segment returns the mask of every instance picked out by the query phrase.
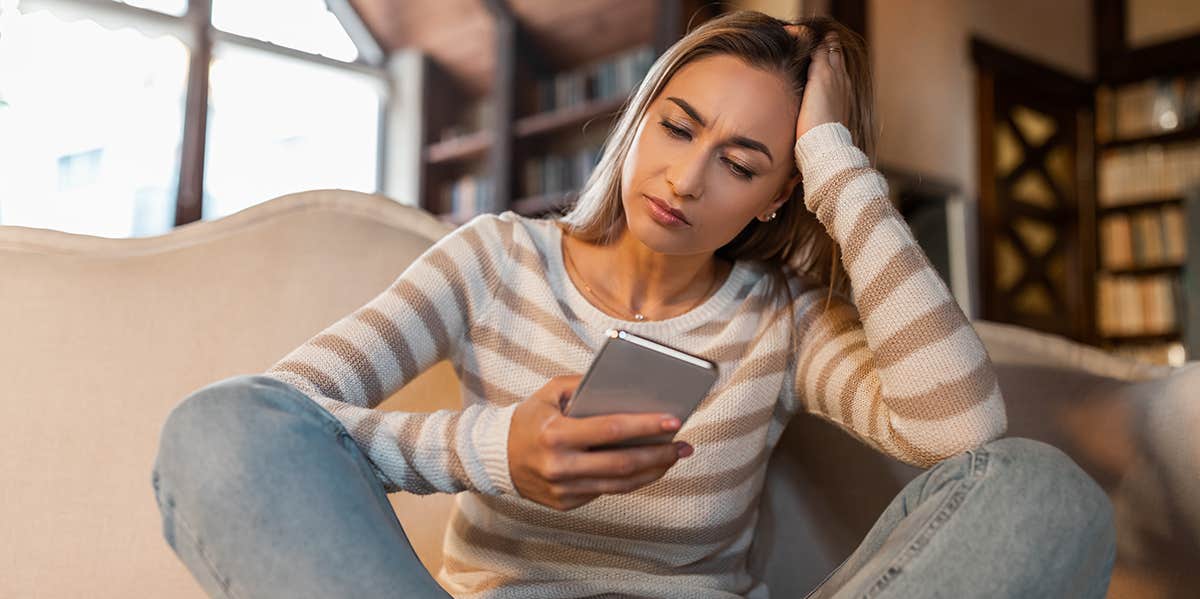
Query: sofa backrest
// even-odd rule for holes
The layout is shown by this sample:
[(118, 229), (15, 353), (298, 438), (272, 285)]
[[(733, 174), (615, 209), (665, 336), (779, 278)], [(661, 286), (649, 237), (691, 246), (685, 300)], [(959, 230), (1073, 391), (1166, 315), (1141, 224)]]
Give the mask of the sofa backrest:
[[(189, 393), (209, 383), (237, 374), (259, 372), (387, 287), (421, 252), (452, 228), (427, 213), (376, 195), (326, 189), (280, 197), (217, 221), (188, 224), (160, 237), (109, 239), (22, 227), (0, 227), (0, 369), (6, 383), (0, 414), (8, 429), (0, 439), (0, 469), (5, 477), (0, 503), (0, 597), (204, 597), (164, 540), (150, 478), (161, 426), (169, 410)], [(441, 363), (388, 400), (380, 409), (432, 410), (459, 402), (453, 370)], [(415, 546), (440, 548), (442, 530), (429, 514), (447, 513), (450, 496), (391, 495), (392, 500)]]

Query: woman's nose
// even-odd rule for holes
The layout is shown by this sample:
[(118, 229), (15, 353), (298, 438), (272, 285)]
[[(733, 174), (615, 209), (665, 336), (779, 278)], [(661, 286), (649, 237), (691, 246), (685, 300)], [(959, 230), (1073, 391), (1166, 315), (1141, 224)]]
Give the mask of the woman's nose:
[(702, 152), (683, 152), (672, 165), (668, 172), (667, 181), (675, 195), (679, 197), (686, 197), (699, 198), (703, 191), (705, 158)]

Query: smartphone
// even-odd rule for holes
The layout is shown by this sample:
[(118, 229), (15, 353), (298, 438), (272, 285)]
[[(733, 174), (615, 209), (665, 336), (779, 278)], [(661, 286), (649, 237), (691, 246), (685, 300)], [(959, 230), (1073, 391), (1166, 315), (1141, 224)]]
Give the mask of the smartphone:
[[(563, 408), (564, 415), (571, 417), (585, 417), (617, 413), (671, 413), (684, 424), (718, 378), (717, 364), (620, 329), (610, 329), (605, 333), (607, 338), (576, 389)], [(600, 450), (671, 442), (677, 430), (658, 435), (628, 439), (612, 444), (593, 447), (589, 450)]]

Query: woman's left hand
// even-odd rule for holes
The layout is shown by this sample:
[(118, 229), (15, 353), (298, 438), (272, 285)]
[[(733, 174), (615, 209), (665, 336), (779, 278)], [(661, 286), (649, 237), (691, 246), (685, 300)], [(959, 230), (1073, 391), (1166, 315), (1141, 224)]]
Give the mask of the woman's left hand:
[[(806, 84), (796, 125), (796, 140), (816, 125), (831, 122), (839, 122), (847, 126), (848, 121), (852, 89), (844, 63), (839, 39), (836, 32), (829, 32), (822, 43), (813, 51)], [(799, 35), (799, 27), (790, 25), (787, 29), (794, 35)]]

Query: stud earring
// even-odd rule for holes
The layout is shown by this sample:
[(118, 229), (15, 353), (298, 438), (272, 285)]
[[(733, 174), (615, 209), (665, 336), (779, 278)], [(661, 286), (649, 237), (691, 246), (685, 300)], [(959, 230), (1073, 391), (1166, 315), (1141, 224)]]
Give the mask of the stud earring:
[(777, 215), (776, 211), (772, 213), (762, 220), (762, 222), (768, 222), (775, 219)]

